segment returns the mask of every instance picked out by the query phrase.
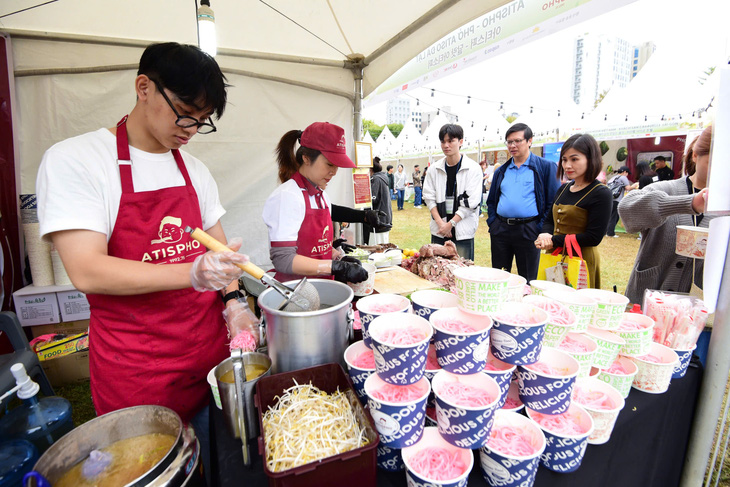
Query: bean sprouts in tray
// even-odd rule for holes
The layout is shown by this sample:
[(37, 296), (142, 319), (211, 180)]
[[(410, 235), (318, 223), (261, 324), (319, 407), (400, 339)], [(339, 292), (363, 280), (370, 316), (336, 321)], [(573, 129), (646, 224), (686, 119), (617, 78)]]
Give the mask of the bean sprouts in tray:
[(274, 407), (270, 406), (263, 417), (263, 424), (267, 466), (271, 472), (280, 472), (364, 446), (369, 443), (364, 430), (359, 424), (352, 408), (345, 394), (338, 390), (330, 395), (310, 384), (300, 385), (294, 381), (296, 385), (286, 390)]

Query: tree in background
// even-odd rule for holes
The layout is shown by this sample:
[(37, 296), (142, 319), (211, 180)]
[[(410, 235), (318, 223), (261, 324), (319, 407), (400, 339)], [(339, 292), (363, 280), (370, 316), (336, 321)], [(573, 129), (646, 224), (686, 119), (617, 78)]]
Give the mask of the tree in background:
[(390, 131), (393, 135), (393, 136), (397, 138), (400, 133), (403, 129), (403, 124), (395, 123), (391, 124), (386, 125)]
[[(371, 120), (365, 119), (363, 121), (363, 129), (370, 133), (371, 137), (375, 140), (379, 137), (383, 130), (385, 126), (378, 125)], [(403, 124), (395, 123), (391, 124), (386, 125), (390, 131), (396, 139), (403, 129)]]

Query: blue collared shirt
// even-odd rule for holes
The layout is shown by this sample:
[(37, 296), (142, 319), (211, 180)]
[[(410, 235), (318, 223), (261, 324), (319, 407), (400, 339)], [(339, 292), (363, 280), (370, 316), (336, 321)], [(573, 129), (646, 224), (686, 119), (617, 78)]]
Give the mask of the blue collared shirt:
[(530, 167), (531, 160), (531, 156), (518, 168), (512, 160), (505, 172), (504, 177), (499, 188), (501, 193), (497, 207), (497, 214), (505, 218), (530, 218), (538, 215), (538, 211), (535, 196), (535, 173)]

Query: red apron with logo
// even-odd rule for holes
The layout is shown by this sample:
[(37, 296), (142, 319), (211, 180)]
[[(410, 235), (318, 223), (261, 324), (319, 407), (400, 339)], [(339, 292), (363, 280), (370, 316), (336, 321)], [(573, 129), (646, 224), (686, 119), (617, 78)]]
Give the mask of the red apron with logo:
[[(326, 203), (321, 190), (305, 179), (298, 171), (292, 178), (302, 190), (306, 210), (304, 219), (298, 233), (297, 244), (297, 255), (308, 257), (320, 260), (331, 260), (332, 254), (333, 224), (329, 208)], [(302, 279), (304, 276), (276, 272), (275, 278), (281, 282)], [(314, 196), (319, 208), (312, 208), (309, 195)], [(333, 276), (315, 276), (318, 278), (333, 279)]]
[[(123, 408), (138, 405), (159, 405), (174, 409), (186, 423), (208, 402), (207, 372), (228, 356), (227, 333), (222, 315), (223, 305), (218, 292), (198, 292), (191, 288), (127, 296), (92, 294), (86, 295), (91, 307), (90, 330), (90, 366), (92, 398), (98, 415)], [(183, 230), (184, 226), (203, 227), (198, 198), (179, 151), (172, 150), (178, 168), (184, 177), (185, 185), (138, 193), (134, 192), (125, 117), (118, 125), (116, 137), (122, 192), (117, 219), (108, 244), (109, 256), (161, 265), (171, 263), (191, 263), (206, 250)]]

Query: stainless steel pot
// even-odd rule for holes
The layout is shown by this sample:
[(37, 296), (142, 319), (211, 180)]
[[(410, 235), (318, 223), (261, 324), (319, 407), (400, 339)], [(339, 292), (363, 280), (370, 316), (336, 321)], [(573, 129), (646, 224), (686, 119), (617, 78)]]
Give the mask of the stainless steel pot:
[(199, 467), (199, 445), (191, 426), (185, 428), (179, 416), (169, 408), (149, 405), (126, 408), (100, 416), (74, 429), (52, 445), (40, 458), (33, 468), (51, 482), (52, 486), (67, 471), (79, 462), (84, 460), (92, 450), (105, 448), (117, 441), (146, 434), (159, 433), (173, 435), (176, 439), (171, 449), (161, 461), (142, 476), (130, 483), (125, 487), (182, 487), (205, 486)]
[[(258, 305), (263, 312), (265, 328), (265, 341), (268, 347), (268, 354), (272, 361), (272, 372), (277, 373), (295, 370), (331, 362), (343, 363), (343, 357), (352, 333), (352, 308), (351, 303), (354, 295), (352, 289), (345, 284), (333, 280), (307, 279), (317, 290), (320, 296), (321, 306), (319, 310), (306, 312), (289, 312), (277, 310), (283, 301), (282, 296), (273, 289), (267, 289), (258, 297)], [(288, 281), (286, 285), (294, 285), (299, 281)]]

